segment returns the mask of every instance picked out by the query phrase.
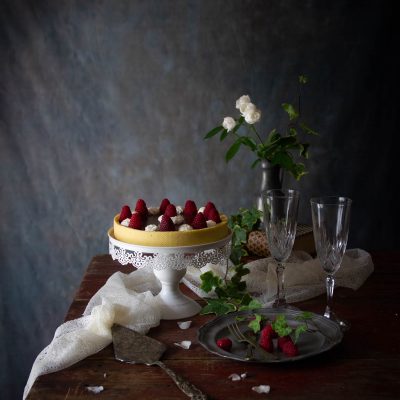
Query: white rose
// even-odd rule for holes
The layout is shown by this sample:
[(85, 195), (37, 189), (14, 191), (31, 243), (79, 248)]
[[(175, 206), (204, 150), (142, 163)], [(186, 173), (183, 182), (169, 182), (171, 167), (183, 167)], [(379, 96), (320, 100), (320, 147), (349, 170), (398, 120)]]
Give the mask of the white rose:
[(250, 97), (247, 95), (242, 95), (236, 102), (236, 108), (240, 110), (241, 113), (243, 113), (247, 105), (247, 104), (251, 102)]
[(251, 125), (259, 121), (261, 117), (261, 112), (254, 104), (250, 103), (249, 103), (246, 108), (243, 114), (244, 118), (244, 119), (247, 123)]
[(236, 121), (231, 117), (225, 117), (223, 121), (222, 125), (228, 132), (232, 130), (236, 125)]

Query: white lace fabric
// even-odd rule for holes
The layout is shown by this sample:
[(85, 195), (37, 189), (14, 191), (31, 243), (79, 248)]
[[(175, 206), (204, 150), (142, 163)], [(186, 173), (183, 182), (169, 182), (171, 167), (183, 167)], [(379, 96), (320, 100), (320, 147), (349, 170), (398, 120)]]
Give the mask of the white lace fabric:
[(56, 330), (53, 340), (37, 357), (34, 363), (23, 394), (23, 399), (26, 398), (36, 378), (41, 375), (61, 370), (70, 366), (103, 349), (112, 342), (111, 326), (115, 323), (122, 325), (144, 334), (151, 328), (160, 324), (160, 311), (154, 296), (160, 291), (160, 285), (153, 273), (151, 268), (143, 268), (128, 274), (118, 272), (114, 273), (107, 281), (105, 285), (91, 298), (81, 318), (65, 322)]
[[(326, 274), (320, 265), (319, 260), (302, 251), (293, 252), (289, 260), (285, 265), (284, 282), (287, 302), (296, 302), (310, 299), (326, 292), (325, 281)], [(277, 291), (276, 265), (271, 257), (249, 262), (246, 266), (251, 272), (244, 278), (247, 284), (247, 290), (265, 306), (271, 306)], [(335, 276), (335, 285), (357, 290), (374, 270), (372, 259), (369, 253), (360, 249), (350, 249), (345, 252), (341, 265)], [(210, 269), (222, 278), (225, 274), (225, 265), (208, 265), (202, 269), (189, 268), (183, 282), (200, 297), (212, 297), (213, 293), (206, 293), (200, 289), (201, 282), (200, 275)]]

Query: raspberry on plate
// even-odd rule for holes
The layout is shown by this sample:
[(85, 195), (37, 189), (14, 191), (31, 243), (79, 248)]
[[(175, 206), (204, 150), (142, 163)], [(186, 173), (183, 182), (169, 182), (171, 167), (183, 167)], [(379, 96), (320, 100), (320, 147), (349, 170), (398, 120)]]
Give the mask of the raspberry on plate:
[(290, 340), (291, 341), (286, 341), (282, 346), (282, 350), (285, 355), (289, 357), (294, 357), (298, 355), (299, 354), (298, 347)]
[(232, 346), (232, 342), (230, 338), (224, 337), (225, 338), (221, 338), (216, 341), (217, 346), (226, 351), (230, 351)]

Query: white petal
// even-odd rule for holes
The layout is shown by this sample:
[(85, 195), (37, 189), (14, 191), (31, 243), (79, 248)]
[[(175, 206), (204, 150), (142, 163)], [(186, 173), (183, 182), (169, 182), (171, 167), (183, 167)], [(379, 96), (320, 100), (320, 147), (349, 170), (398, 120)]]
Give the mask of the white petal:
[(258, 385), (260, 386), (256, 386), (252, 387), (252, 390), (260, 394), (263, 393), (268, 394), (270, 391), (270, 386), (268, 385)]
[(180, 329), (184, 330), (189, 328), (191, 325), (192, 321), (181, 321), (177, 322), (177, 323)]
[(233, 381), (240, 381), (241, 379), (241, 377), (237, 374), (233, 373), (235, 374), (231, 374), (228, 378), (232, 380)]
[(191, 344), (191, 341), (183, 341), (178, 343), (173, 343), (177, 346), (182, 348), (186, 350), (190, 348)]
[(85, 388), (90, 392), (95, 393), (93, 394), (97, 394), (103, 391), (104, 389), (104, 387), (102, 386), (89, 386)]

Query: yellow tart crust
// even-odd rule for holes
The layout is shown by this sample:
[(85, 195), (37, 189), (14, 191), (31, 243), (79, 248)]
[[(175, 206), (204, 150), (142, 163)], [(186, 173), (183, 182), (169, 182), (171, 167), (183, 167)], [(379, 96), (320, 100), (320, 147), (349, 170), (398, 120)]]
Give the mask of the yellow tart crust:
[(227, 216), (223, 214), (220, 214), (221, 222), (212, 227), (187, 231), (155, 231), (153, 232), (134, 229), (124, 226), (119, 223), (119, 213), (114, 218), (114, 237), (118, 240), (126, 243), (144, 246), (159, 247), (167, 247), (190, 246), (211, 243), (224, 239), (228, 235), (230, 231), (227, 224), (228, 220)]

